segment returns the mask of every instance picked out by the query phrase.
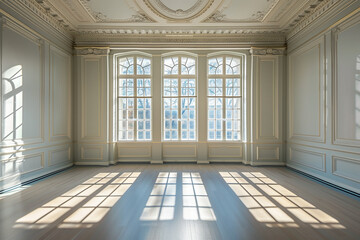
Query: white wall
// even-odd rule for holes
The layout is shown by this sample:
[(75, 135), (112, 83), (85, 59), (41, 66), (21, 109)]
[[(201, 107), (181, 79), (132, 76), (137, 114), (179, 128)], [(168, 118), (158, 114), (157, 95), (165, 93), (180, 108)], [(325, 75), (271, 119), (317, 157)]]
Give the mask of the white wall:
[(5, 189), (46, 174), (72, 165), (72, 114), (71, 110), (72, 98), (72, 82), (71, 78), (72, 72), (71, 49), (64, 50), (52, 43), (49, 39), (42, 36), (25, 25), (17, 23), (10, 18), (3, 16), (0, 27), (1, 65), (2, 79), (1, 84), (0, 151), (0, 190)]
[(317, 25), (317, 32), (307, 30), (308, 34), (299, 35), (289, 40), (288, 65), (288, 108), (287, 165), (353, 191), (360, 193), (360, 134), (359, 130), (360, 124), (360, 31), (360, 15), (355, 6), (336, 12), (331, 20), (327, 19), (322, 28)]

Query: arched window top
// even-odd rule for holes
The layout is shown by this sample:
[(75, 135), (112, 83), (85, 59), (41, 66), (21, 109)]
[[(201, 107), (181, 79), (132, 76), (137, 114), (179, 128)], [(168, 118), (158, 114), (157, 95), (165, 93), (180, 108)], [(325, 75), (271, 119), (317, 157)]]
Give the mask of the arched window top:
[(218, 56), (209, 58), (208, 61), (208, 74), (211, 75), (240, 75), (241, 73), (241, 57), (237, 56), (227, 55), (221, 55), (223, 56)]
[(119, 58), (118, 62), (119, 66), (119, 75), (151, 75), (151, 58), (146, 57), (142, 56), (124, 56)]
[(196, 59), (192, 57), (186, 56), (172, 56), (168, 57), (165, 57), (163, 61), (164, 71), (164, 75), (195, 75), (196, 73)]

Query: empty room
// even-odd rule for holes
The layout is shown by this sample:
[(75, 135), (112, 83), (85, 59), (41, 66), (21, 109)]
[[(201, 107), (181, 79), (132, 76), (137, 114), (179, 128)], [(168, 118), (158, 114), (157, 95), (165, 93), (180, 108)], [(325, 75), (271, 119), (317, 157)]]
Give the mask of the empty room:
[(63, 0), (0, 0), (0, 66), (2, 75), (0, 87), (0, 240), (71, 240), (155, 239), (164, 240), (255, 239), (359, 239), (360, 233), (360, 0)]

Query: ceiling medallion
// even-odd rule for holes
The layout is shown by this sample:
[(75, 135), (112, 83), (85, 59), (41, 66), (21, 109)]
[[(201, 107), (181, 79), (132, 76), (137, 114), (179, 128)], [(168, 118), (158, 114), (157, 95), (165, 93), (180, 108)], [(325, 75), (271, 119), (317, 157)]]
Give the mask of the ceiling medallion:
[(156, 14), (161, 17), (170, 21), (188, 21), (198, 17), (201, 15), (213, 4), (215, 0), (193, 0), (192, 6), (188, 6), (184, 9), (178, 8), (174, 10), (174, 5), (165, 0), (143, 0), (144, 3)]

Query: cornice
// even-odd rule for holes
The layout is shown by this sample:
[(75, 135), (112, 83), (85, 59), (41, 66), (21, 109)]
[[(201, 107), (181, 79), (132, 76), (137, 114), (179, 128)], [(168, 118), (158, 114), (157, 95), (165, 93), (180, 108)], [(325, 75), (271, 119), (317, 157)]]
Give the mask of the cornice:
[(344, 3), (348, 5), (358, 0), (345, 0), (347, 1), (339, 0), (320, 0), (319, 2), (318, 0), (318, 5), (311, 5), (311, 7), (296, 19), (295, 18), (294, 22), (289, 26), (292, 27), (288, 32), (287, 39), (293, 38), (296, 35), (305, 29), (320, 17), (327, 13), (334, 7), (339, 4)]
[(255, 55), (285, 55), (286, 53), (286, 49), (285, 47), (283, 48), (251, 48), (250, 50), (250, 54)]
[[(4, 3), (8, 5), (12, 5), (16, 8), (18, 8), (21, 3), (24, 6), (43, 21), (47, 23), (49, 25), (65, 35), (69, 36), (69, 32), (67, 23), (62, 19), (57, 19), (58, 14), (51, 14), (49, 10), (45, 7), (41, 5), (46, 1), (39, 0), (41, 1), (31, 0), (10, 0), (12, 1), (5, 0)], [(22, 16), (23, 15), (27, 13), (21, 12)]]
[[(73, 46), (73, 37), (70, 31), (65, 27), (63, 22), (59, 21), (55, 18), (36, 1), (34, 0), (0, 0), (0, 3), (3, 4), (4, 9), (0, 9), (0, 12), (5, 16), (21, 25), (26, 25), (31, 24), (39, 29), (43, 30), (43, 35), (46, 31), (51, 39), (56, 39), (62, 45), (69, 47)], [(22, 22), (14, 17), (18, 15), (22, 16), (26, 22)], [(46, 36), (42, 36), (44, 37), (49, 38)]]
[(83, 33), (75, 35), (75, 44), (80, 45), (95, 45), (99, 43), (105, 43), (111, 45), (115, 44), (125, 45), (123, 44), (138, 45), (160, 45), (158, 46), (167, 45), (190, 44), (214, 45), (219, 44), (226, 45), (243, 44), (264, 45), (265, 43), (280, 46), (285, 44), (285, 35), (277, 33), (253, 33), (231, 34), (232, 33), (224, 34), (183, 34), (146, 34), (148, 35), (140, 34), (105, 33)]
[(109, 55), (110, 49), (107, 47), (76, 47), (74, 50), (75, 55), (81, 56), (82, 55), (90, 55), (105, 56)]

